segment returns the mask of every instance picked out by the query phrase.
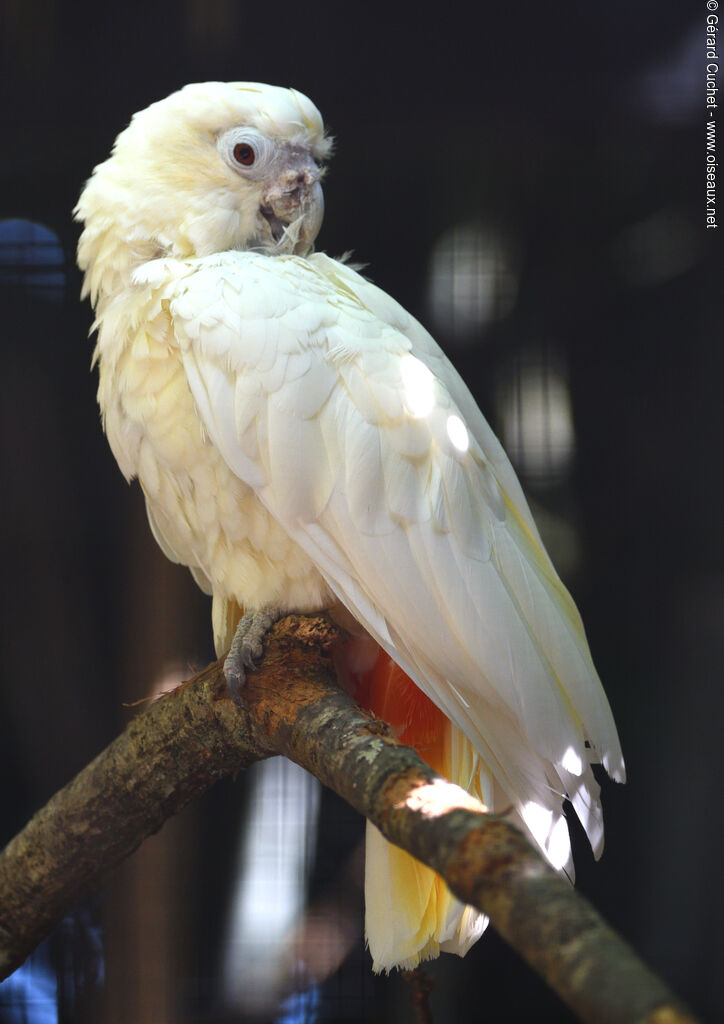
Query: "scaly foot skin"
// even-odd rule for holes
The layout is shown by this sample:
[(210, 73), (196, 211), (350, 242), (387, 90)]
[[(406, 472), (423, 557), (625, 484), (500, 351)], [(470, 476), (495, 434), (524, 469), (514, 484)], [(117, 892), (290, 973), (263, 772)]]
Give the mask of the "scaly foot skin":
[(224, 664), (224, 673), (232, 700), (239, 706), (243, 706), (241, 692), (246, 682), (246, 673), (256, 668), (256, 662), (262, 655), (264, 637), (271, 627), (283, 614), (279, 609), (269, 608), (245, 614), (239, 622)]

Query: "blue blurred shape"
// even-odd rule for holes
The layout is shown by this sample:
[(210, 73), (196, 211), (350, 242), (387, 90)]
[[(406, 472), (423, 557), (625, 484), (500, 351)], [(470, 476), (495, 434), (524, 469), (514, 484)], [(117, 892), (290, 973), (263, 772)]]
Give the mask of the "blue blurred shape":
[(0, 285), (17, 287), (27, 294), (57, 301), (62, 298), (65, 286), (65, 257), (61, 243), (56, 234), (46, 226), (28, 220), (18, 219), (0, 220)]
[(281, 1004), (274, 1024), (312, 1024), (316, 1021), (320, 1005), (320, 994), (319, 987), (315, 985), (305, 991), (291, 993)]
[(56, 973), (50, 963), (47, 949), (43, 946), (0, 985), (0, 1021), (4, 1024), (58, 1024), (57, 989)]

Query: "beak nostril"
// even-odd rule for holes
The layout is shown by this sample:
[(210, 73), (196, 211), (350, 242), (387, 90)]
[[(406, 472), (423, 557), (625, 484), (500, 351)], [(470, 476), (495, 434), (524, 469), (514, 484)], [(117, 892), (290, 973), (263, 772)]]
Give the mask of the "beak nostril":
[(287, 181), (283, 193), (285, 197), (296, 199), (300, 198), (304, 191), (314, 184), (314, 178), (308, 171), (304, 170), (291, 176)]

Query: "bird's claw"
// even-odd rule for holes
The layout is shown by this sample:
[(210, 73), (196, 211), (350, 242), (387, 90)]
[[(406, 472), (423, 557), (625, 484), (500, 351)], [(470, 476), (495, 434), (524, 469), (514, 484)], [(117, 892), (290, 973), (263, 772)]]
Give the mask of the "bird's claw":
[(239, 622), (227, 656), (224, 662), (224, 672), (231, 698), (237, 706), (243, 707), (242, 691), (246, 683), (247, 672), (254, 671), (263, 652), (263, 638), (270, 628), (280, 617), (281, 613), (275, 609), (269, 609), (245, 614)]

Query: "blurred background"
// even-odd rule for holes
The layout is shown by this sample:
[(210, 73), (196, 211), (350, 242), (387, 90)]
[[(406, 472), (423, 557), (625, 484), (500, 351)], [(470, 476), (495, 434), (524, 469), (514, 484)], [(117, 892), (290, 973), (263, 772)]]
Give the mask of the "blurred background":
[[(150, 537), (138, 488), (125, 485), (102, 435), (96, 410), (89, 305), (80, 301), (72, 209), (84, 181), (135, 111), (190, 81), (246, 79), (296, 86), (316, 101), (338, 143), (326, 185), (327, 217), (318, 246), (335, 255), (352, 249), (370, 277), (425, 322), (463, 374), (514, 460), (553, 558), (579, 605), (621, 734), (630, 780), (626, 788), (605, 784), (606, 853), (596, 865), (574, 824), (578, 884), (610, 921), (707, 1021), (724, 1005), (721, 959), (721, 758), (724, 583), (721, 478), (722, 266), (716, 230), (705, 229), (705, 2), (461, 4), (434, 8), (334, 4), (268, 6), (231, 0), (161, 0), (153, 4), (2, 0), (0, 203), (2, 630), (0, 697), (0, 840), (4, 840), (116, 735), (135, 710), (126, 706), (172, 686), (212, 658), (210, 608), (184, 569), (168, 564)], [(295, 767), (280, 761), (222, 783), (147, 841), (0, 989), (1, 1024), (152, 1024), (412, 1020), (407, 991), (399, 977), (373, 978), (362, 941), (361, 820)], [(463, 961), (446, 956), (434, 966), (434, 1021), (568, 1021), (573, 1018), (491, 931)]]

